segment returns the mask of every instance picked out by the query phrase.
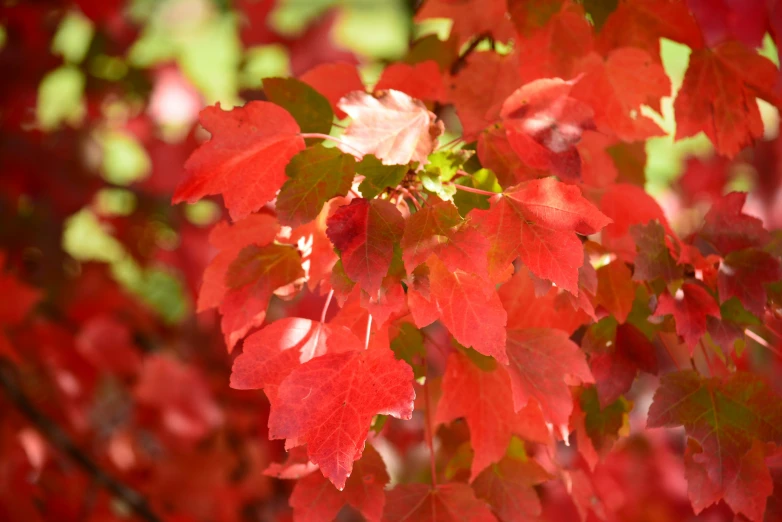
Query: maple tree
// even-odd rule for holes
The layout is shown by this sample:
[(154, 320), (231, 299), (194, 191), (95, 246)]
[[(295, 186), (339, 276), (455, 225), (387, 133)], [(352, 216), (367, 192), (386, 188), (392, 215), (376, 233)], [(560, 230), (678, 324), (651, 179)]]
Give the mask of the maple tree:
[[(295, 34), (281, 29), (275, 0), (164, 2), (156, 8), (133, 2), (52, 1), (1, 8), (0, 70), (14, 80), (1, 85), (0, 287), (0, 519), (7, 520), (230, 522), (257, 520), (496, 521), (779, 520), (782, 510), (782, 139), (778, 135), (782, 77), (769, 49), (782, 44), (782, 4), (698, 0), (426, 0), (399, 7), (416, 31), (394, 60), (356, 54), (333, 43), (341, 8), (327, 9)], [(76, 74), (84, 106), (43, 109), (50, 79)], [(249, 64), (253, 50), (286, 54), (286, 70), (226, 88), (225, 81), (258, 73)], [(62, 43), (74, 25), (90, 29), (80, 54)], [(243, 59), (209, 58), (221, 33)], [(133, 172), (133, 157), (140, 150), (142, 176)], [(198, 57), (211, 60), (205, 74), (195, 66)]]

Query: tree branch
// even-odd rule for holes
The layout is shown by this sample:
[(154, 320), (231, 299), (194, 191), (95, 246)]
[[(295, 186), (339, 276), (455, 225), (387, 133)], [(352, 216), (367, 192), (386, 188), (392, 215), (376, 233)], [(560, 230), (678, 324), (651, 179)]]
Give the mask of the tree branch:
[(491, 37), (491, 32), (485, 32), (476, 36), (465, 50), (453, 63), (450, 68), (450, 74), (453, 75), (457, 74), (464, 66), (469, 55), (473, 53), (479, 44), (484, 40)]
[(104, 487), (112, 494), (123, 502), (141, 519), (147, 522), (162, 522), (160, 518), (152, 511), (143, 496), (135, 490), (109, 475), (94, 462), (86, 453), (79, 449), (63, 429), (36, 407), (22, 390), (19, 384), (15, 369), (6, 361), (0, 358), (0, 388), (5, 394), (13, 405), (41, 434), (53, 447), (68, 457), (93, 479), (94, 483)]

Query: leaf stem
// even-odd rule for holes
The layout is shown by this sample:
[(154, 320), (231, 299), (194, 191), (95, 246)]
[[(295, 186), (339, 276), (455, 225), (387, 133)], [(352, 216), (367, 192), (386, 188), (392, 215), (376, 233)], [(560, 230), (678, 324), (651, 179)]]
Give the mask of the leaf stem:
[(334, 289), (331, 289), (328, 294), (321, 314), (320, 321), (321, 323), (325, 323), (327, 312), (334, 294)]
[(431, 475), (432, 485), (435, 489), (437, 486), (436, 460), (435, 455), (433, 430), (431, 420), (431, 406), (428, 370), (426, 361), (424, 361), (424, 386), (425, 412), (425, 430), (426, 442), (429, 449), (430, 471)]
[(351, 149), (357, 153), (359, 157), (364, 157), (364, 152), (336, 137), (330, 135), (319, 133), (300, 133), (299, 136), (306, 139), (307, 138), (324, 139), (329, 140), (342, 146)]
[(410, 191), (403, 187), (400, 187), (399, 190), (411, 200), (416, 209), (420, 211), (421, 207), (419, 203), (415, 197)]
[(747, 337), (752, 339), (762, 346), (763, 346), (779, 357), (782, 357), (782, 352), (781, 352), (756, 333), (746, 328), (744, 332)]
[(372, 319), (372, 315), (368, 313), (368, 318), (366, 330), (365, 341), (365, 350), (368, 349), (371, 331)]
[(482, 195), (493, 196), (497, 195), (498, 193), (470, 187), (454, 183), (451, 183), (452, 186), (458, 190), (462, 190), (463, 191)]

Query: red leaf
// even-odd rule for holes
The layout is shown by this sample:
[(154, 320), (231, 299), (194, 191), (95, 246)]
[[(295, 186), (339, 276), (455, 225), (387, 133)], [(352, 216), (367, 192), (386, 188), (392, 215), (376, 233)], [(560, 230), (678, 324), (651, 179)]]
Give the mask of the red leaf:
[(735, 373), (725, 378), (704, 378), (694, 371), (683, 371), (666, 375), (662, 379), (651, 406), (647, 423), (649, 427), (669, 427), (684, 426), (686, 433), (700, 445), (700, 453), (690, 446), (685, 456), (691, 497), (696, 513), (722, 497), (735, 512), (740, 512), (756, 521), (761, 521), (766, 497), (771, 494), (772, 486), (758, 442), (782, 443), (782, 411), (780, 397), (759, 377), (746, 373)]
[(617, 260), (599, 268), (597, 272), (598, 285), (595, 297), (595, 306), (601, 306), (616, 318), (617, 322), (624, 323), (632, 308), (635, 297), (635, 287), (630, 270), (624, 262)]
[(624, 141), (643, 140), (664, 134), (663, 130), (651, 119), (641, 114), (641, 104), (659, 106), (660, 98), (671, 93), (671, 83), (662, 66), (652, 60), (648, 53), (636, 48), (628, 47), (612, 51), (604, 62), (595, 52), (580, 63), (579, 70), (583, 71), (583, 75), (572, 89), (572, 96), (590, 105), (594, 111), (594, 120), (598, 129), (607, 133), (612, 133)]
[(768, 17), (776, 4), (770, 4), (763, 0), (748, 0), (737, 3), (730, 0), (686, 0), (686, 3), (701, 29), (707, 46), (713, 47), (729, 39), (738, 39), (750, 47), (758, 48), (763, 46), (763, 38), (767, 31)]
[(324, 475), (339, 489), (343, 490), (352, 470), (354, 460), (360, 459), (373, 415), (382, 414), (408, 420), (412, 415), (413, 402), (415, 395), (412, 384), (413, 372), (405, 362), (396, 360), (390, 350), (381, 348), (323, 355), (307, 362), (289, 374), (281, 383), (269, 419), (270, 439), (286, 438), (299, 444), (306, 443), (310, 460), (319, 466)]
[(350, 505), (360, 512), (369, 522), (380, 522), (385, 504), (385, 494), (384, 487), (389, 480), (385, 465), (381, 457), (370, 444), (365, 449), (363, 456), (355, 464), (353, 474), (348, 478), (344, 490), (340, 491), (334, 488), (334, 485), (319, 473), (313, 473), (298, 481), (291, 494), (289, 502), (294, 511), (294, 519), (298, 522), (330, 522), (335, 519), (343, 506)]
[(386, 165), (406, 164), (413, 160), (425, 165), (428, 156), (437, 145), (437, 137), (444, 132), (444, 127), (435, 114), (427, 110), (423, 103), (399, 91), (387, 90), (376, 98), (363, 92), (352, 92), (341, 99), (338, 106), (353, 119), (341, 139), (347, 146), (339, 145), (344, 152), (354, 154), (358, 151), (363, 155), (374, 154)]
[[(542, 78), (571, 78), (577, 61), (591, 52), (593, 48), (593, 28), (587, 19), (581, 6), (566, 1), (559, 12), (550, 18), (545, 25), (525, 37), (517, 39), (515, 52), (524, 57), (520, 62), (521, 84)], [(556, 2), (547, 2), (542, 8), (557, 9)], [(523, 0), (516, 3), (525, 8), (529, 8), (530, 2)], [(509, 5), (512, 17), (516, 14)]]
[(289, 226), (295, 226), (307, 223), (317, 218), (326, 203), (333, 198), (339, 196), (346, 196), (351, 187), (355, 173), (355, 160), (352, 156), (345, 154), (334, 148), (326, 148), (321, 145), (316, 145), (301, 152), (292, 158), (286, 169), (288, 179), (282, 187), (277, 198), (276, 207), (280, 223)]
[(407, 220), (404, 235), (401, 242), (403, 260), (407, 273), (412, 274), (416, 267), (426, 261), (431, 254), (436, 254), (449, 270), (460, 270), (484, 277), (487, 272), (488, 241), (461, 218), (457, 209), (452, 203), (443, 201), (433, 196), (428, 199), (426, 205)]
[(495, 40), (504, 42), (513, 36), (513, 28), (506, 15), (507, 7), (506, 0), (467, 0), (456, 2), (448, 0), (427, 0), (421, 9), (416, 14), (416, 21), (425, 20), (431, 18), (447, 18), (454, 21), (450, 32), (458, 36), (459, 46), (474, 37), (486, 33), (491, 33)]
[(512, 393), (510, 379), (506, 370), (490, 360), (486, 361), (486, 368), (480, 367), (463, 354), (455, 352), (449, 356), (442, 384), (442, 396), (438, 404), (435, 419), (436, 424), (447, 423), (461, 417), (465, 417), (470, 433), (470, 440), (474, 453), (471, 468), (470, 480), (474, 480), (482, 470), (491, 464), (500, 461), (505, 453), (513, 434), (520, 434), (522, 428), (511, 401), (499, 399), (510, 397)]
[(205, 108), (200, 115), (201, 124), (212, 134), (211, 140), (201, 145), (190, 157), (185, 166), (190, 175), (176, 190), (173, 197), (173, 203), (187, 202), (192, 203), (208, 195), (221, 194), (233, 220), (238, 220), (258, 210), (273, 198), (285, 181), (285, 166), (295, 154), (304, 148), (304, 141), (299, 135), (300, 129), (291, 115), (280, 107), (268, 102), (254, 101), (228, 111), (223, 111), (218, 104)]
[(559, 182), (551, 177), (522, 183), (493, 198), (492, 205), (489, 211), (474, 211), (479, 230), (490, 240), (489, 273), (496, 280), (518, 256), (535, 275), (551, 281), (575, 295), (578, 293), (578, 270), (584, 262), (582, 245), (575, 233), (585, 235), (594, 234), (611, 221), (582, 197), (578, 188)]
[(676, 140), (686, 138), (702, 131), (709, 137), (719, 154), (733, 158), (739, 151), (763, 136), (763, 125), (755, 98), (759, 97), (776, 104), (776, 96), (772, 93), (778, 71), (771, 61), (737, 42), (727, 42), (714, 49), (700, 49), (693, 52), (681, 87), (674, 103), (676, 118)]
[(779, 260), (766, 252), (754, 248), (730, 253), (721, 261), (718, 277), (718, 284), (720, 303), (723, 303), (732, 297), (736, 297), (740, 300), (747, 310), (759, 317), (763, 318), (767, 298), (764, 284), (776, 282), (782, 279), (782, 271)]
[(570, 335), (582, 325), (588, 321), (589, 317), (583, 311), (576, 311), (562, 293), (557, 288), (550, 288), (547, 293), (540, 297), (536, 295), (534, 282), (526, 268), (522, 267), (513, 276), (509, 281), (501, 286), (498, 292), (501, 301), (508, 315), (508, 329), (543, 328), (557, 328)]
[(574, 82), (554, 78), (537, 80), (523, 86), (510, 95), (502, 106), (501, 113), (511, 147), (528, 166), (535, 169), (548, 170), (565, 178), (579, 178), (581, 161), (575, 146), (581, 138), (584, 129), (594, 128), (592, 109), (586, 104), (570, 96)]
[(496, 465), (483, 471), (474, 481), (472, 485), (477, 496), (487, 501), (502, 522), (512, 522), (520, 520), (536, 520), (541, 514), (541, 503), (534, 486), (548, 480), (552, 477), (535, 461), (531, 459), (524, 461), (506, 457)]
[[(471, 54), (459, 74), (451, 79), (448, 99), (454, 106), (463, 128), (463, 139), (468, 142), (477, 138), (479, 133), (500, 119), (500, 110), (507, 97), (513, 93), (521, 83), (516, 55), (503, 56), (489, 52), (480, 52)], [(491, 78), (492, 82), (482, 81), (465, 81), (461, 78)]]
[(613, 49), (630, 46), (642, 49), (660, 62), (660, 36), (684, 44), (693, 49), (700, 48), (703, 44), (699, 28), (684, 2), (664, 0), (632, 0), (619, 3), (617, 8), (607, 19), (601, 30), (597, 44), (604, 54)]
[(350, 204), (338, 208), (328, 220), (326, 233), (340, 254), (345, 272), (351, 279), (359, 283), (363, 289), (371, 294), (376, 294), (391, 264), (394, 247), (401, 240), (405, 225), (404, 218), (395, 206), (384, 200), (368, 200), (356, 197)]
[(496, 522), (495, 518), (485, 503), (475, 497), (475, 493), (469, 485), (461, 483), (449, 483), (437, 485), (433, 488), (425, 484), (411, 484), (399, 485), (387, 493), (386, 505), (383, 517), (383, 522)]
[(704, 225), (697, 235), (707, 243), (705, 255), (715, 252), (723, 256), (735, 251), (756, 247), (762, 249), (770, 240), (771, 236), (764, 228), (762, 222), (757, 218), (741, 212), (746, 200), (747, 194), (742, 192), (732, 192), (713, 204), (704, 219)]
[(316, 66), (300, 76), (300, 80), (310, 85), (325, 97), (331, 104), (336, 115), (339, 119), (343, 119), (347, 116), (338, 106), (338, 102), (347, 94), (354, 91), (363, 91), (364, 87), (355, 65), (347, 63), (330, 63)]
[(219, 250), (205, 270), (203, 276), (203, 283), (199, 292), (197, 307), (197, 311), (201, 312), (213, 307), (218, 307), (228, 290), (225, 281), (228, 268), (243, 248), (252, 244), (260, 246), (266, 245), (273, 241), (279, 230), (279, 226), (274, 216), (263, 214), (253, 214), (231, 225), (223, 220), (213, 228), (209, 236), (209, 242)]
[(505, 129), (499, 125), (494, 125), (479, 134), (477, 146), (477, 154), (482, 166), (494, 172), (500, 185), (505, 188), (512, 186), (518, 183), (538, 178), (549, 177), (549, 173), (542, 170), (532, 168), (522, 161), (511, 146)]
[(658, 203), (641, 187), (625, 183), (618, 183), (610, 186), (605, 192), (599, 203), (600, 210), (614, 222), (607, 225), (603, 231), (602, 238), (603, 246), (612, 250), (625, 262), (632, 263), (636, 255), (636, 246), (632, 238), (629, 234), (629, 226), (636, 224), (645, 224), (653, 220), (659, 221), (668, 233), (672, 235), (666, 218)]
[(513, 401), (517, 411), (525, 406), (531, 397), (539, 403), (545, 418), (561, 430), (566, 428), (573, 406), (573, 402), (568, 384), (585, 383), (592, 383), (594, 380), (583, 353), (578, 346), (569, 339), (567, 334), (560, 330), (537, 328), (531, 328), (522, 330), (508, 330), (507, 352), (510, 362), (509, 370), (513, 391)]
[(502, 363), (508, 363), (505, 351), (506, 333), (505, 328), (507, 316), (493, 287), (480, 277), (460, 270), (452, 271), (435, 256), (431, 256), (428, 261), (431, 301), (436, 305), (439, 317), (449, 331), (462, 345), (473, 348), (484, 355), (494, 357)]
[(403, 63), (394, 63), (385, 68), (374, 88), (375, 93), (385, 90), (392, 89), (406, 93), (414, 99), (436, 101), (444, 101), (445, 95), (445, 88), (442, 75), (437, 63), (433, 59), (412, 65)]
[(296, 249), (286, 245), (273, 244), (264, 246), (250, 245), (241, 250), (236, 258), (228, 268), (225, 281), (230, 289), (220, 307), (220, 312), (223, 316), (221, 327), (230, 353), (238, 341), (254, 327), (259, 326), (264, 320), (268, 303), (274, 292), (283, 287), (300, 281), (304, 276), (300, 255)]
[(657, 374), (658, 366), (654, 346), (643, 333), (631, 324), (617, 325), (613, 338), (603, 340), (605, 344), (602, 351), (591, 355), (589, 361), (601, 407), (605, 408), (629, 391), (640, 369), (651, 374)]
[(634, 225), (630, 227), (630, 233), (636, 245), (638, 252), (634, 262), (633, 281), (652, 281), (659, 278), (667, 283), (683, 277), (683, 269), (674, 260), (667, 243), (663, 226), (658, 221), (651, 221), (646, 225)]
[(231, 375), (230, 386), (236, 389), (264, 389), (271, 402), (275, 400), (278, 385), (296, 368), (310, 360), (328, 353), (338, 353), (363, 349), (363, 343), (345, 327), (329, 325), (300, 318), (285, 318), (274, 322), (248, 337), (243, 344), (243, 352), (234, 361)]
[(675, 320), (677, 334), (683, 337), (691, 351), (706, 331), (707, 316), (721, 317), (719, 307), (713, 297), (705, 290), (696, 284), (685, 282), (673, 297), (667, 289), (660, 295), (658, 305), (653, 316), (660, 317), (669, 314), (673, 314)]

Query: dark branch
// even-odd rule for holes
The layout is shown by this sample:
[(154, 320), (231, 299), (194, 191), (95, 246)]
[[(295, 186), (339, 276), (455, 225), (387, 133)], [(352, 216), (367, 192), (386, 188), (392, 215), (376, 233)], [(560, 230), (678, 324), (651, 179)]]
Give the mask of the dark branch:
[(469, 55), (473, 53), (479, 44), (485, 40), (491, 38), (491, 32), (485, 32), (476, 36), (465, 50), (452, 64), (450, 70), (450, 74), (453, 75), (457, 74), (464, 66)]
[(146, 501), (138, 492), (109, 475), (96, 464), (88, 455), (78, 448), (64, 430), (36, 407), (23, 391), (19, 384), (15, 369), (6, 361), (0, 358), (0, 388), (19, 412), (24, 415), (52, 446), (68, 457), (92, 477), (94, 483), (103, 486), (112, 494), (123, 502), (141, 519), (147, 522), (161, 522), (160, 518), (152, 511)]

